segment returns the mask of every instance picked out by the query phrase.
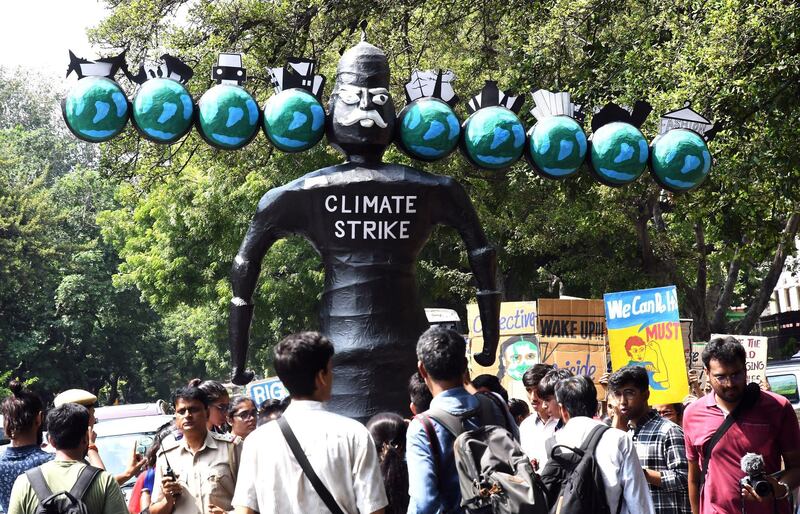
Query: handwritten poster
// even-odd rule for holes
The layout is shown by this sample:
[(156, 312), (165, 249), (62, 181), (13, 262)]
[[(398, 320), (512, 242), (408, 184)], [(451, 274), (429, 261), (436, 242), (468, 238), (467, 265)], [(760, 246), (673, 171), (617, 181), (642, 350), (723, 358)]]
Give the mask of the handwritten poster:
[(559, 368), (567, 368), (577, 375), (586, 375), (592, 379), (598, 391), (598, 398), (605, 399), (605, 387), (599, 384), (599, 380), (606, 371), (607, 352), (605, 319), (603, 301), (598, 299), (540, 299), (537, 304), (538, 316), (538, 334), (542, 356), (542, 362), (553, 364)]
[(689, 392), (685, 354), (680, 322), (676, 288), (672, 286), (658, 288), (605, 294), (604, 299), (612, 366), (614, 370), (630, 365), (638, 365), (647, 368), (650, 383), (650, 404), (680, 403)]
[(482, 328), (477, 304), (467, 305), (467, 315), (469, 326), (469, 345), (468, 360), (470, 373), (473, 378), (482, 374), (489, 374), (497, 376), (512, 398), (528, 399), (522, 380), (523, 373), (535, 364), (541, 362), (541, 357), (538, 338), (535, 334), (537, 329), (537, 315), (536, 302), (530, 302), (505, 302), (501, 304), (500, 321), (500, 336), (495, 363), (488, 367), (483, 367), (473, 360), (473, 354), (482, 351), (483, 345)]
[[(731, 335), (735, 338), (745, 347), (746, 355), (747, 383), (756, 382), (754, 383), (766, 382), (765, 374), (767, 361), (768, 337), (743, 335)], [(712, 334), (711, 339), (728, 337), (728, 335), (722, 334)]]
[(707, 343), (701, 343), (693, 342), (691, 345), (691, 349), (689, 361), (689, 368), (697, 372), (701, 392), (706, 388), (707, 378), (702, 360), (702, 353)]

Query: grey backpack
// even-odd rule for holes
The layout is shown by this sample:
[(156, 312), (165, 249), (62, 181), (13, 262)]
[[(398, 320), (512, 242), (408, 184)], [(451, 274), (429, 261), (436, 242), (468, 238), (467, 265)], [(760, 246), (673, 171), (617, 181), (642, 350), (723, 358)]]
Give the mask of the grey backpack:
[(54, 494), (49, 487), (39, 466), (26, 472), (27, 477), (39, 501), (35, 514), (90, 514), (89, 510), (83, 500), (92, 483), (101, 470), (91, 466), (86, 466), (80, 473), (73, 487), (68, 491), (59, 492)]
[[(476, 411), (470, 411), (458, 416), (439, 410), (431, 410), (424, 414), (435, 420), (455, 436), (454, 453), (462, 500), (460, 505), (470, 514), (547, 514), (548, 508), (541, 484), (534, 473), (530, 461), (508, 430), (493, 423), (491, 400), (477, 396), (482, 404)], [(473, 430), (464, 430), (463, 422), (470, 417), (478, 417), (484, 426)]]

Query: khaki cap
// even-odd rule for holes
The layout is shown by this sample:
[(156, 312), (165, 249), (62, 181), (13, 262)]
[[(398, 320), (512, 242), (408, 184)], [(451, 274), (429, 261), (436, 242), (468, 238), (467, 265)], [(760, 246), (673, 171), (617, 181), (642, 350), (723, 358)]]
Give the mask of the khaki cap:
[(83, 405), (87, 407), (92, 407), (97, 401), (97, 397), (89, 392), (81, 389), (70, 389), (58, 394), (54, 399), (54, 406), (57, 407), (67, 403), (75, 403)]

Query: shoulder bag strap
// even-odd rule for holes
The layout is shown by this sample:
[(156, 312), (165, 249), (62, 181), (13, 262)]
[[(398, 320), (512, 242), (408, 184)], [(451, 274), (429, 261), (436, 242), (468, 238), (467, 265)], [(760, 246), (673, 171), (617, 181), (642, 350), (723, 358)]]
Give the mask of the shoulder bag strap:
[(316, 474), (301, 447), (285, 417), (281, 416), (276, 420), (287, 443), (306, 476), (309, 480), (317, 493), (321, 498), (330, 511), (334, 514), (344, 514), (344, 513), (328, 490)]
[(457, 437), (464, 431), (463, 426), (463, 420), (474, 416), (477, 414), (477, 410), (468, 411), (460, 416), (452, 414), (442, 409), (433, 408), (435, 409), (430, 409), (423, 414), (427, 417), (434, 420), (440, 424), (446, 429), (455, 437)]
[(30, 484), (34, 491), (40, 503), (54, 494), (53, 493), (46, 482), (40, 467), (36, 467), (25, 472)]
[[(760, 390), (756, 384), (752, 384), (748, 384), (742, 399), (735, 409), (725, 418), (724, 422), (720, 425), (707, 443), (703, 446), (703, 459), (701, 469), (701, 485), (705, 483), (705, 479), (707, 474), (712, 451), (715, 446), (741, 414), (751, 407), (755, 405), (760, 395)], [(755, 388), (750, 386), (755, 385)]]
[(440, 491), (442, 490), (441, 485), (441, 449), (435, 429), (429, 417), (423, 413), (419, 418), (428, 439), (429, 445), (434, 466), (438, 486)]
[(594, 453), (595, 450), (600, 440), (605, 432), (611, 428), (604, 424), (600, 424), (602, 425), (598, 425), (592, 429), (585, 441), (581, 446), (581, 450), (588, 453)]
[(72, 487), (69, 492), (74, 498), (82, 500), (94, 480), (101, 470), (97, 468), (88, 465), (82, 469), (75, 483)]
[[(510, 431), (505, 414), (506, 406), (505, 409), (501, 399), (491, 392), (478, 392), (474, 396), (480, 401), (479, 415), (482, 425), (498, 425)], [(495, 412), (494, 407), (499, 411), (500, 418), (498, 418)]]

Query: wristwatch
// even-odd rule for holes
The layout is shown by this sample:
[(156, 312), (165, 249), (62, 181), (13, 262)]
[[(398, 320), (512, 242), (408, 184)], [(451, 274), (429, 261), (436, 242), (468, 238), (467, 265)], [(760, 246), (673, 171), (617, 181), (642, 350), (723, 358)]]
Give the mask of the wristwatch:
[(782, 486), (785, 490), (784, 494), (779, 497), (776, 496), (776, 500), (782, 500), (788, 497), (791, 491), (790, 487), (784, 482), (782, 481), (777, 481), (778, 485)]

